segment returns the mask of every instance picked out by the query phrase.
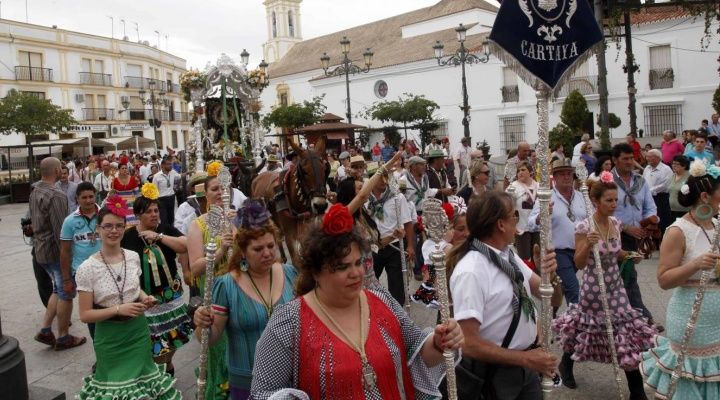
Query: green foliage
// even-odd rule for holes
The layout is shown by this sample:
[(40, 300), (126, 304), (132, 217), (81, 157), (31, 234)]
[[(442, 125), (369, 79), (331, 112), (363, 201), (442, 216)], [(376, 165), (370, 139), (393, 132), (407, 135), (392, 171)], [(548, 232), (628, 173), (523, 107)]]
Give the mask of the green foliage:
[[(609, 113), (608, 116), (609, 128), (614, 129), (618, 128), (621, 124), (621, 120), (617, 115), (613, 113)], [(598, 126), (602, 127), (602, 124), (601, 117), (598, 113), (598, 117), (597, 124)]]
[(485, 161), (489, 161), (491, 157), (491, 153), (490, 152), (491, 148), (487, 140), (483, 139), (483, 141), (477, 143), (476, 148), (477, 148), (483, 151), (483, 153)]
[(42, 99), (30, 94), (12, 89), (7, 93), (6, 97), (0, 100), (0, 131), (4, 134), (10, 134), (15, 132), (28, 135), (46, 134), (50, 132), (57, 132), (63, 128), (67, 128), (77, 123), (72, 114), (73, 110), (65, 109), (53, 104), (49, 99)]
[(432, 114), (441, 107), (435, 102), (426, 98), (422, 95), (414, 95), (409, 93), (405, 93), (397, 100), (376, 102), (371, 106), (364, 109), (360, 114), (366, 118), (379, 121), (383, 123), (392, 123), (396, 130), (401, 127), (405, 128), (412, 127), (420, 130), (421, 136), (421, 149), (428, 142), (432, 135), (432, 131), (436, 130), (438, 125)]
[(572, 156), (572, 152), (574, 145), (575, 132), (571, 128), (564, 124), (560, 123), (550, 130), (549, 135), (551, 146), (552, 149), (559, 143), (563, 145), (564, 152), (566, 156)]
[(371, 133), (369, 130), (365, 129), (366, 130), (356, 131), (356, 138), (359, 143), (361, 148), (365, 148), (368, 146), (370, 138)]
[(295, 129), (315, 124), (324, 114), (327, 108), (322, 102), (325, 95), (314, 97), (312, 101), (305, 101), (301, 104), (297, 103), (291, 105), (275, 107), (270, 113), (263, 118), (262, 122), (263, 126), (267, 129), (274, 127)]
[(390, 143), (392, 146), (397, 147), (400, 143), (402, 139), (402, 137), (396, 127), (388, 127), (383, 130), (384, 136)]
[(576, 89), (571, 92), (566, 98), (563, 104), (560, 117), (563, 124), (572, 130), (573, 134), (578, 134), (581, 130), (589, 112), (586, 100), (580, 92)]
[(720, 86), (719, 86), (714, 93), (713, 98), (712, 105), (715, 112), (720, 114)]

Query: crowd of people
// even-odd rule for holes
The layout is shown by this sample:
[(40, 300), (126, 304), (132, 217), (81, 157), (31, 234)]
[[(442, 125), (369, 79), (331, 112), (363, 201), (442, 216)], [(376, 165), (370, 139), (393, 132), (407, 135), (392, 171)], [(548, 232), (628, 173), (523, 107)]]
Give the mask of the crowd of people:
[[(644, 382), (661, 398), (666, 395), (701, 271), (715, 268), (720, 256), (712, 247), (713, 221), (720, 203), (720, 169), (706, 150), (707, 133), (689, 130), (686, 147), (668, 130), (660, 149), (642, 150), (633, 136), (613, 147), (610, 155), (595, 159), (590, 137), (584, 137), (569, 156), (561, 144), (553, 147), (549, 166), (552, 176), (550, 225), (541, 226), (538, 174), (544, 165), (527, 142), (519, 142), (500, 179), (484, 154), (464, 137), (452, 153), (448, 141), (435, 140), (422, 152), (409, 140), (396, 149), (387, 140), (364, 154), (353, 146), (338, 154), (321, 154), (327, 166), (328, 211), (305, 227), (297, 260), (281, 256), (282, 234), (271, 205), (233, 188), (223, 188), (218, 175), (223, 163), (214, 160), (204, 172), (183, 173), (177, 158), (132, 153), (62, 161), (52, 157), (44, 158), (30, 200), (35, 275), (46, 311), (35, 339), (59, 351), (87, 344), (87, 338), (70, 334), (74, 298), (92, 340), (96, 362), (76, 396), (81, 399), (110, 398), (180, 399), (181, 393), (175, 387), (173, 356), (205, 329), (210, 330), (205, 399), (334, 398), (443, 398), (445, 394), (443, 351), (454, 351), (460, 398), (541, 399), (543, 375), (575, 390), (574, 363), (588, 361), (612, 363), (613, 353), (626, 376), (631, 399), (645, 399)], [(710, 290), (700, 315), (699, 328), (689, 347), (676, 396), (683, 398), (719, 398), (720, 388), (714, 377), (719, 356), (715, 290)], [(674, 290), (663, 328), (643, 303), (635, 265), (659, 250), (658, 286)], [(563, 353), (557, 356), (538, 345), (539, 289), (542, 274), (556, 275), (552, 332)], [(414, 324), (403, 307), (408, 301), (438, 309), (437, 285), (449, 286), (454, 318), (425, 331)], [(450, 223), (440, 244), (429, 238), (423, 224), (423, 201), (432, 198), (440, 200)], [(206, 278), (206, 244), (216, 243), (211, 308), (197, 307), (183, 293), (201, 297)], [(222, 206), (222, 191), (232, 191), (231, 211), (224, 213), (233, 227), (214, 237), (208, 212), (213, 205)], [(296, 154), (281, 155), (278, 146), (267, 148), (264, 171), (287, 171)], [(429, 254), (438, 247), (446, 253), (448, 282), (438, 282)], [(587, 168), (590, 209), (579, 189), (575, 168)], [(549, 229), (553, 242), (540, 260), (540, 230)], [(410, 292), (402, 265), (407, 264), (420, 287)], [(606, 322), (612, 323), (617, 349), (609, 349)], [(600, 291), (604, 286), (609, 309), (604, 311)], [(598, 262), (604, 275), (596, 276)]]

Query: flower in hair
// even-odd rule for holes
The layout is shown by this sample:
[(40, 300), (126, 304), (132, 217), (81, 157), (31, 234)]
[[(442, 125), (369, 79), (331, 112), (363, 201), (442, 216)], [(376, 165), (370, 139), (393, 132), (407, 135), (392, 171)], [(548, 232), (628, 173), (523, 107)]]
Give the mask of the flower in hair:
[(691, 176), (696, 177), (700, 177), (706, 175), (706, 165), (703, 161), (698, 159), (698, 160), (693, 161), (690, 166), (689, 172)]
[(460, 215), (465, 215), (467, 212), (467, 205), (462, 197), (456, 196), (449, 196), (448, 199), (448, 203), (453, 206), (455, 214), (455, 216)]
[(455, 210), (453, 206), (449, 203), (443, 203), (442, 206), (443, 209), (448, 218), (449, 221), (453, 221), (455, 214)]
[(127, 202), (121, 197), (117, 195), (109, 197), (105, 200), (105, 207), (113, 214), (120, 217), (124, 218), (132, 214), (128, 207)]
[(690, 193), (690, 189), (688, 185), (689, 184), (685, 184), (681, 186), (680, 191), (683, 195), (688, 195)]
[(220, 173), (219, 172), (223, 165), (223, 163), (219, 161), (212, 161), (207, 167), (207, 172), (208, 176), (216, 176)]
[(606, 183), (606, 184), (615, 182), (614, 181), (614, 178), (612, 174), (608, 171), (604, 171), (600, 174), (599, 178), (602, 183)]
[(146, 198), (150, 200), (155, 200), (159, 198), (159, 190), (157, 186), (154, 184), (149, 182), (144, 184), (143, 185), (141, 189), (141, 195)]
[(322, 224), (322, 228), (325, 234), (335, 236), (345, 234), (351, 232), (353, 228), (354, 220), (347, 207), (339, 203), (335, 203), (326, 213), (323, 218)]
[(271, 218), (271, 214), (267, 209), (263, 201), (255, 199), (249, 199), (244, 202), (244, 204), (242, 209), (241, 224), (242, 229), (256, 229), (261, 227), (267, 223)]

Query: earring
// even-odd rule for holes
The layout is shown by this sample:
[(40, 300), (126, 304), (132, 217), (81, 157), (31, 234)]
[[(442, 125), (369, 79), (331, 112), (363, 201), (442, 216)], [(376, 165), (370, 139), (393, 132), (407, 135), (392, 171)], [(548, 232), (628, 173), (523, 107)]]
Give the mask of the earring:
[(703, 203), (701, 204), (695, 208), (695, 215), (696, 215), (698, 219), (705, 221), (710, 219), (714, 216), (714, 212), (712, 207), (707, 203)]
[(249, 269), (249, 264), (246, 258), (242, 258), (240, 262), (240, 270), (243, 272), (247, 272)]

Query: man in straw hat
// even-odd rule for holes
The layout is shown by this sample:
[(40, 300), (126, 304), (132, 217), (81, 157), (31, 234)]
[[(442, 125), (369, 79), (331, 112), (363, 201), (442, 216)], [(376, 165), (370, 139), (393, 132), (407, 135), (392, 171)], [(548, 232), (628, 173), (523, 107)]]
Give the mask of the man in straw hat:
[(447, 203), (447, 197), (455, 193), (449, 182), (447, 171), (445, 169), (445, 153), (441, 150), (429, 150), (427, 157), (428, 163), (427, 174), (429, 182), (429, 187), (436, 190), (435, 197)]

